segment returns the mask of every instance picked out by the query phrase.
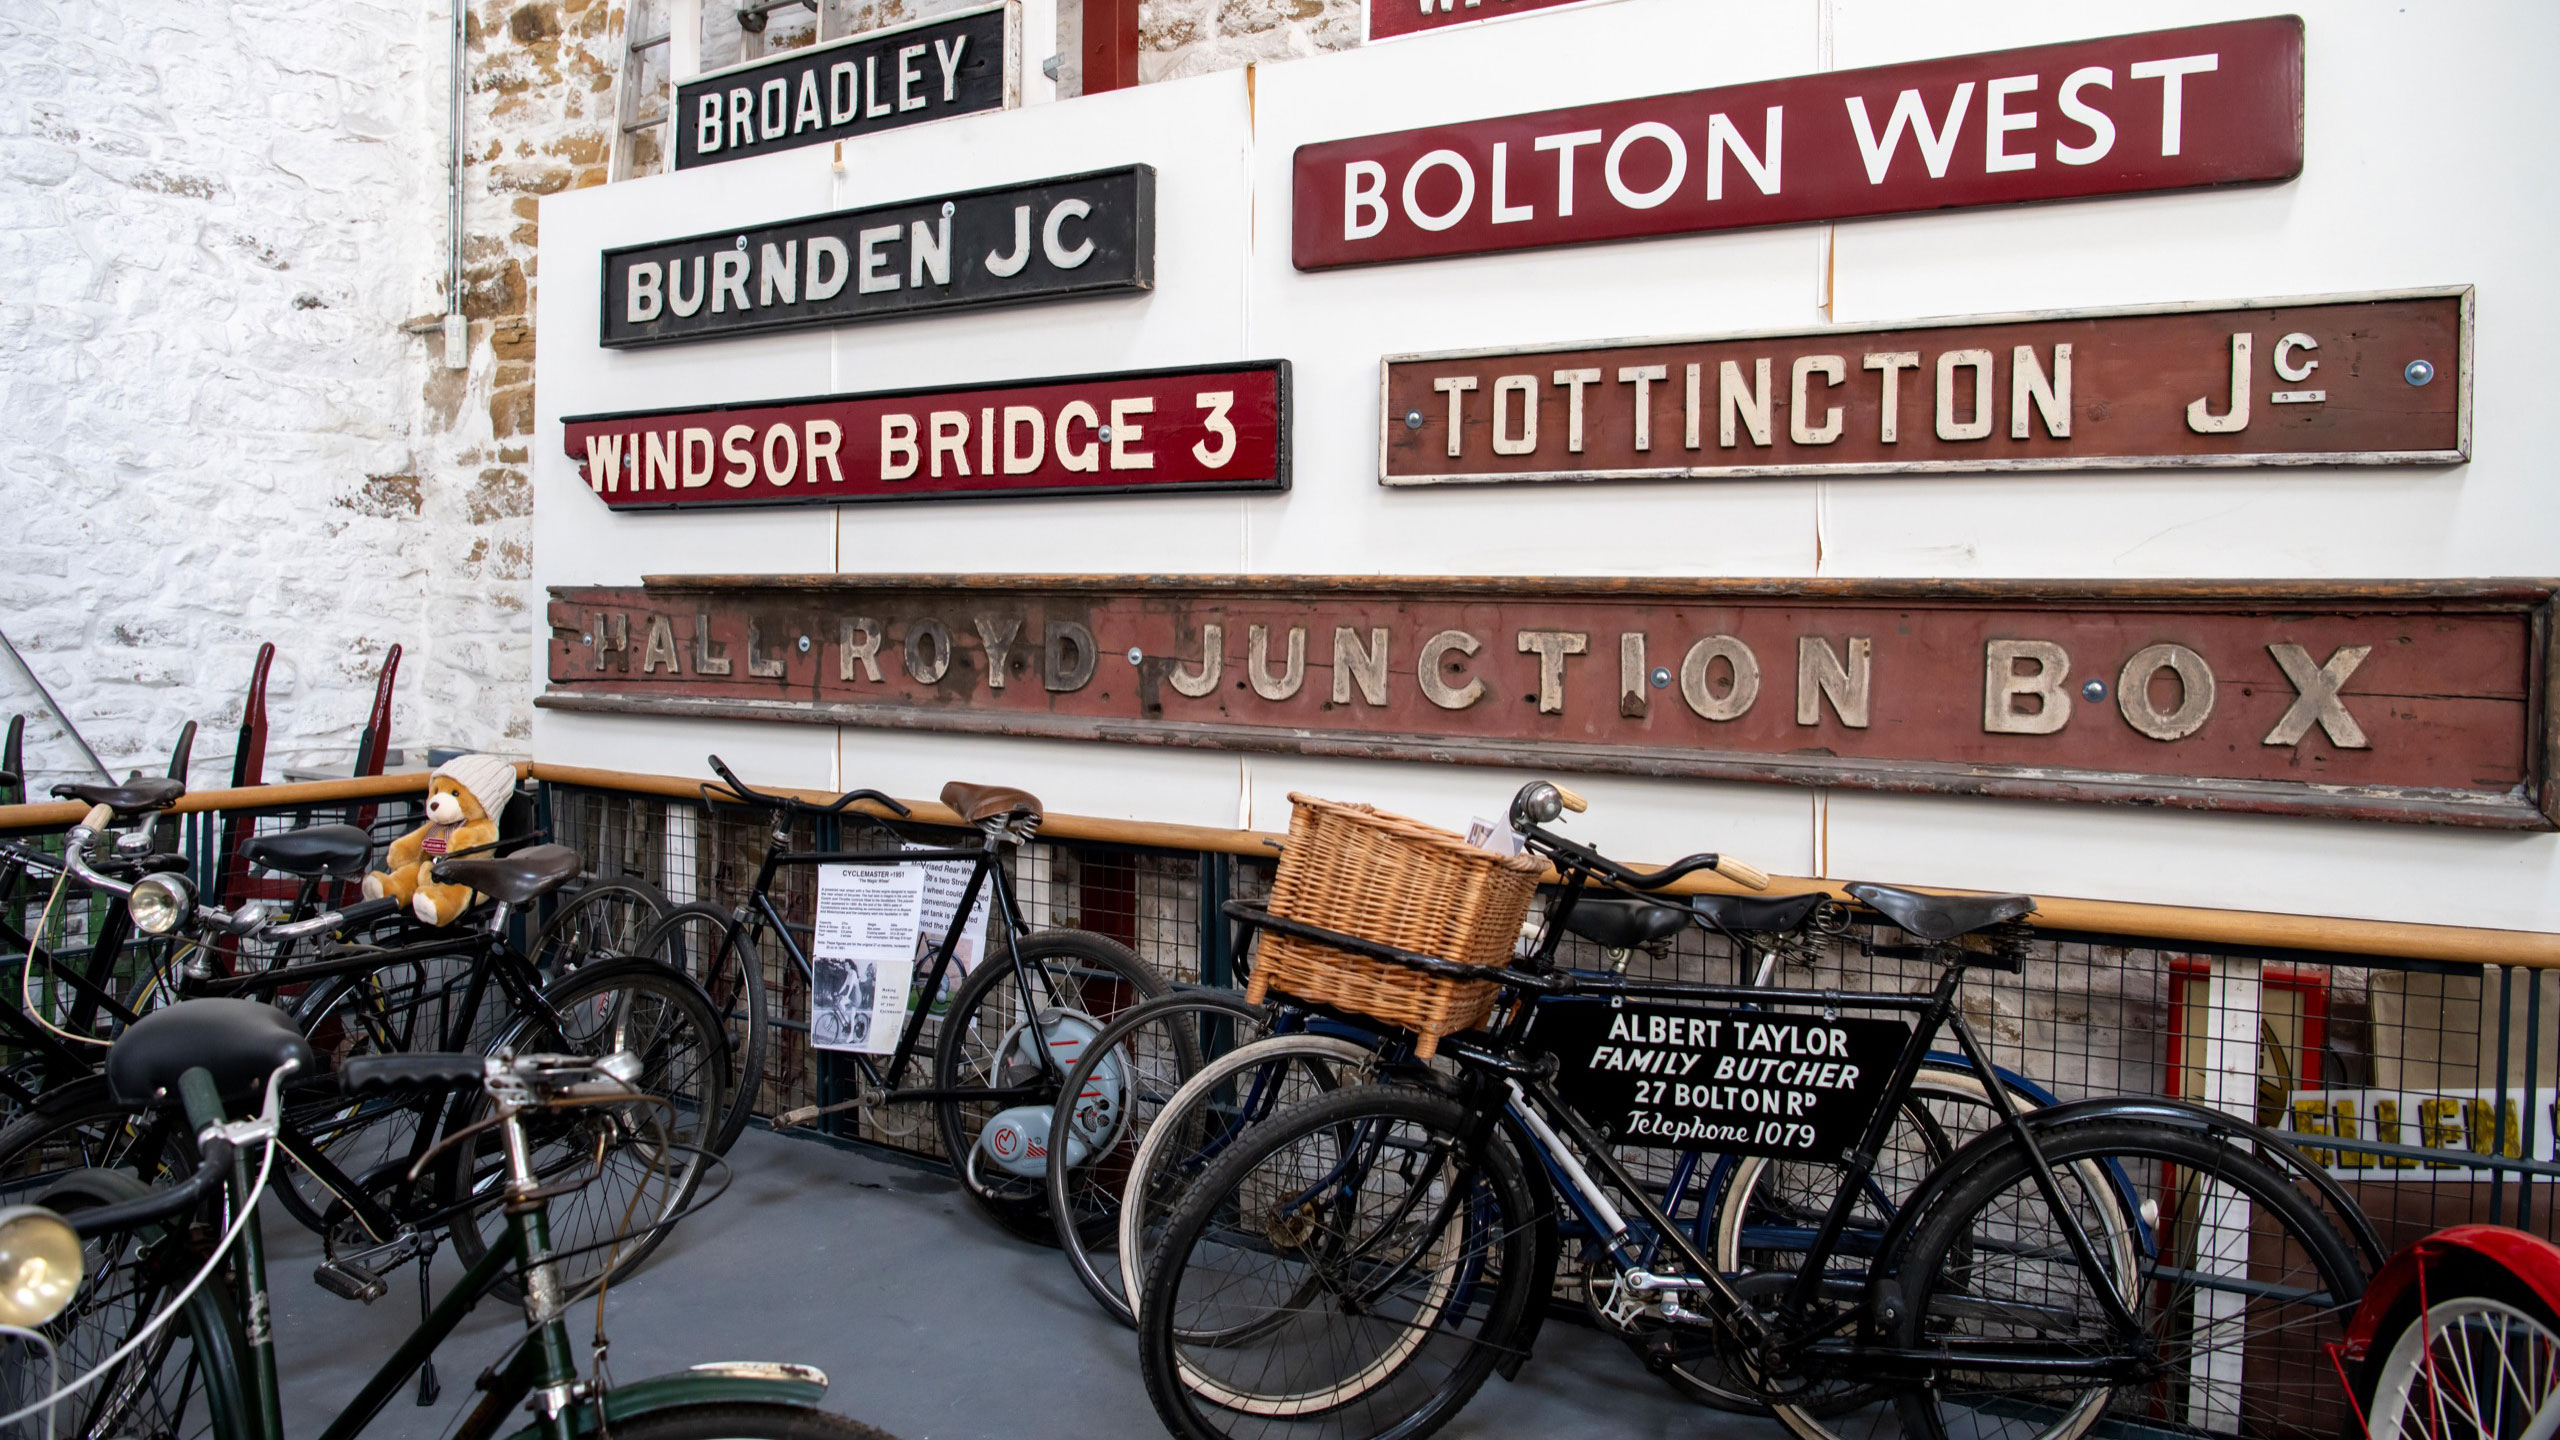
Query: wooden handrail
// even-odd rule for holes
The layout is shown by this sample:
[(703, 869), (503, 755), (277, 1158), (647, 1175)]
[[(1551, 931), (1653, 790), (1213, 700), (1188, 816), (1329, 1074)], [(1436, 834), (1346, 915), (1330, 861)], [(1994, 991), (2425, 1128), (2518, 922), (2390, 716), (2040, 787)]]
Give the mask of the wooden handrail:
[[(166, 813), (190, 813), (215, 810), (281, 808), (383, 798), (425, 792), (431, 772), (420, 769), (366, 777), (211, 790), (185, 794)], [(57, 801), (0, 807), (0, 831), (70, 826), (81, 819), (89, 807), (75, 801)], [(519, 780), (535, 768), (528, 762), (516, 763)]]
[[(2044, 926), (2177, 943), (2326, 951), (2353, 955), (2560, 969), (2560, 934), (2152, 904), (2039, 895), (2034, 920)], [(1265, 832), (1050, 813), (1041, 833), (1052, 838), (1271, 858), (1283, 837)], [(429, 772), (413, 771), (382, 776), (196, 792), (183, 797), (172, 809), (180, 813), (235, 808), (278, 808), (380, 798), (424, 791)], [(518, 763), (518, 774), (548, 782), (690, 800), (699, 800), (703, 781), (681, 777), (540, 763)], [(86, 808), (73, 801), (0, 807), (0, 830), (67, 826), (80, 819)], [(1826, 878), (1777, 876), (1768, 893), (1843, 893), (1840, 881)], [(963, 823), (956, 813), (933, 801), (907, 801), (919, 822), (955, 826)], [(1675, 883), (1667, 894), (1736, 890), (1719, 877), (1704, 873)], [(760, 787), (822, 804), (837, 798), (831, 792), (787, 787)], [(1935, 894), (1977, 893), (1922, 886)]]
[[(2138, 903), (2039, 895), (2034, 921), (2043, 926), (2177, 943), (2323, 951), (2380, 957), (2560, 969), (2560, 934)], [(1042, 820), (1041, 835), (1055, 838), (1273, 858), (1283, 836), (1259, 831), (1120, 820), (1051, 813)], [(697, 800), (704, 782), (676, 777), (537, 763), (531, 772), (542, 781)], [(1843, 897), (1842, 881), (1811, 877), (1773, 877), (1770, 894), (1819, 892)], [(1666, 893), (1736, 892), (1738, 888), (1710, 873), (1677, 881)], [(915, 819), (933, 824), (960, 825), (959, 816), (937, 803), (909, 801)], [(759, 786), (774, 793), (825, 803), (838, 797), (829, 791)], [(1979, 893), (1937, 887), (1915, 886), (1937, 894)]]

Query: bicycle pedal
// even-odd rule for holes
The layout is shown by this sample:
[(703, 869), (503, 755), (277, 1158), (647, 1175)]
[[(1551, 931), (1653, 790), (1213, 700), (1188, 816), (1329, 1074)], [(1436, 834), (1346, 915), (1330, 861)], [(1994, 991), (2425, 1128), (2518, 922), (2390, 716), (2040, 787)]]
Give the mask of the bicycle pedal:
[(380, 1273), (354, 1262), (343, 1260), (325, 1260), (315, 1267), (314, 1280), (323, 1288), (340, 1297), (369, 1304), (387, 1294), (388, 1282)]

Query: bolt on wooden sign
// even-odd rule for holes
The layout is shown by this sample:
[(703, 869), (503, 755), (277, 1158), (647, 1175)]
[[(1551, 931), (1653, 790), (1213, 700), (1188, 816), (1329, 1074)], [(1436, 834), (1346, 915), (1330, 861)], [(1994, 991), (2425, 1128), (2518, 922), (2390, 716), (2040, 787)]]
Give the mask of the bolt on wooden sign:
[(1155, 173), (1149, 165), (1132, 166), (847, 210), (775, 224), (720, 231), (604, 251), (599, 344), (625, 348), (1094, 295), (1143, 292), (1153, 287)]
[(765, 720), (1259, 751), (2514, 828), (2552, 828), (2550, 586), (2533, 581), (2373, 584), (1451, 579), (1267, 576), (1197, 577), (653, 577), (640, 586), (553, 590), (545, 707), (609, 713)]
[(678, 83), (673, 118), (676, 169), (683, 170), (1019, 104), (1020, 17), (1017, 0), (868, 32), (706, 73)]
[(2450, 463), (2468, 459), (2472, 291), (2459, 288), (2392, 294), (1957, 319), (1711, 338), (1389, 356), (1381, 364), (1380, 480), (1391, 485), (1528, 480), (1669, 478), (2145, 467)]
[(1293, 261), (1304, 270), (1747, 227), (2293, 179), (2302, 163), (2303, 22), (2282, 16), (1789, 78), (1302, 145), (1294, 155)]
[(565, 417), (563, 446), (593, 494), (613, 509), (703, 509), (777, 505), (1034, 497), (1086, 493), (1286, 490), (1289, 482), (1289, 366), (1272, 361), (788, 400)]

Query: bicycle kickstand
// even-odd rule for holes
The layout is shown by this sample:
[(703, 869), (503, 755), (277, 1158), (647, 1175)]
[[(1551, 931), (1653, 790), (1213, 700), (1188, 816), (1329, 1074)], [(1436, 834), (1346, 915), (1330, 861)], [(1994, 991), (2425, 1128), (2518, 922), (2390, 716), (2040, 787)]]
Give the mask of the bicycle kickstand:
[[(432, 1352), (421, 1363), (416, 1404), (420, 1407), (430, 1407), (437, 1403), (441, 1390)], [(432, 1245), (418, 1256), (418, 1287), (422, 1322), (432, 1316), (432, 1300), (430, 1272), (434, 1251)]]

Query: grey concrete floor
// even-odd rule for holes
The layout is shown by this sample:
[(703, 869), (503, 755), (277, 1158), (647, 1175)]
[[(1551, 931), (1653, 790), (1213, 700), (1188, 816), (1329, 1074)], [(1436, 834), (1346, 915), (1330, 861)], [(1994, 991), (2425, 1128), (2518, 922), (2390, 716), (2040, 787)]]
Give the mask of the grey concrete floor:
[[(736, 1179), (718, 1203), (686, 1221), (638, 1274), (612, 1290), (606, 1314), (613, 1376), (625, 1382), (713, 1359), (779, 1359), (817, 1364), (833, 1379), (826, 1406), (908, 1440), (1007, 1440), (1026, 1435), (1144, 1440), (1163, 1433), (1138, 1376), (1135, 1336), (1098, 1310), (1057, 1252), (1008, 1238), (979, 1216), (947, 1177), (819, 1143), (750, 1131), (731, 1154)], [(1648, 1375), (1624, 1346), (1573, 1324), (1548, 1324), (1518, 1382), (1491, 1381), (1443, 1435), (1462, 1440), (1531, 1436), (1775, 1440), (1779, 1427), (1694, 1406)], [(289, 1436), (314, 1437), (417, 1321), (414, 1269), (370, 1308), (327, 1294), (308, 1279), (319, 1242), (278, 1211), (266, 1222)], [(485, 1301), (437, 1358), (444, 1395), (430, 1408), (404, 1393), (365, 1434), (382, 1440), (435, 1440), (470, 1408), (473, 1378), (522, 1330), (517, 1307)], [(582, 1345), (595, 1315), (591, 1302), (574, 1317)], [(443, 1281), (460, 1273), (447, 1256), (437, 1266)]]

